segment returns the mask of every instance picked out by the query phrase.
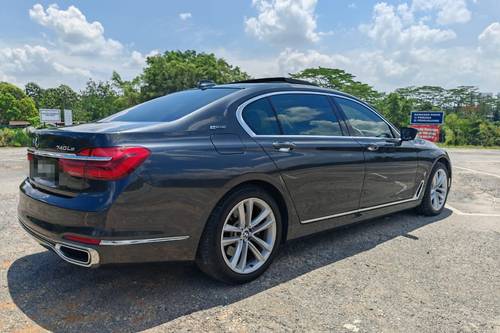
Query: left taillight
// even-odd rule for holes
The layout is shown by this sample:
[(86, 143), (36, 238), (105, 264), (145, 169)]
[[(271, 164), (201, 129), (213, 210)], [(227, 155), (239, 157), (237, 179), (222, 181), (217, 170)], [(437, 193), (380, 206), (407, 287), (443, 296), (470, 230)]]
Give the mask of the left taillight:
[(107, 147), (103, 148), (88, 148), (82, 150), (75, 155), (83, 157), (80, 159), (59, 159), (59, 170), (75, 177), (98, 180), (117, 180), (131, 173), (149, 157), (150, 152), (147, 148), (141, 147)]

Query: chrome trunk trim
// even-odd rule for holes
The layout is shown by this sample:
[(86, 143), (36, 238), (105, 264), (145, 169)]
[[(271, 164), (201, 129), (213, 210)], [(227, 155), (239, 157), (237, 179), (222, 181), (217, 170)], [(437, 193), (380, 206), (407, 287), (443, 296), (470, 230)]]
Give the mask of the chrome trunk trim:
[(33, 148), (28, 148), (28, 152), (36, 156), (61, 159), (75, 160), (86, 161), (109, 161), (113, 158), (112, 157), (100, 156), (82, 156), (70, 153), (64, 153), (31, 149)]

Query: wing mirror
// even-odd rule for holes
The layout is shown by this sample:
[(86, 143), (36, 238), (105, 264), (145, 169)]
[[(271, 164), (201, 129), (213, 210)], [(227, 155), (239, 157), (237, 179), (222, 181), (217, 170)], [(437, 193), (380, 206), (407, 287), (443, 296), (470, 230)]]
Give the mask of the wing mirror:
[(418, 130), (414, 128), (406, 127), (401, 127), (400, 130), (401, 140), (404, 141), (409, 141), (414, 140), (418, 133)]

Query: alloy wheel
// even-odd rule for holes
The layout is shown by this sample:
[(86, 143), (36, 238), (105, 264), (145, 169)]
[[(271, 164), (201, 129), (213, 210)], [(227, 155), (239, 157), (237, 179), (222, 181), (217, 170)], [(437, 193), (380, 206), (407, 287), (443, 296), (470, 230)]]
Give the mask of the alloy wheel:
[(431, 203), (432, 208), (437, 211), (441, 209), (445, 203), (448, 186), (447, 176), (446, 172), (442, 169), (438, 169), (434, 175), (432, 180), (430, 193)]
[(241, 274), (246, 274), (254, 272), (262, 266), (269, 258), (275, 246), (277, 229), (275, 216), (271, 207), (264, 200), (255, 197), (242, 200), (233, 207), (225, 220), (221, 235), (221, 249), (224, 260), (228, 267), (235, 272)]

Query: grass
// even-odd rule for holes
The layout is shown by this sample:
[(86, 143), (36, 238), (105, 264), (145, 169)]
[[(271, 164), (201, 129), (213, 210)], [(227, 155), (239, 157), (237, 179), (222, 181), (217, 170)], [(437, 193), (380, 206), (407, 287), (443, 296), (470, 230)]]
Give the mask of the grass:
[(470, 149), (500, 149), (500, 146), (489, 146), (471, 145), (450, 145), (443, 143), (436, 143), (439, 147), (444, 148), (451, 148)]

